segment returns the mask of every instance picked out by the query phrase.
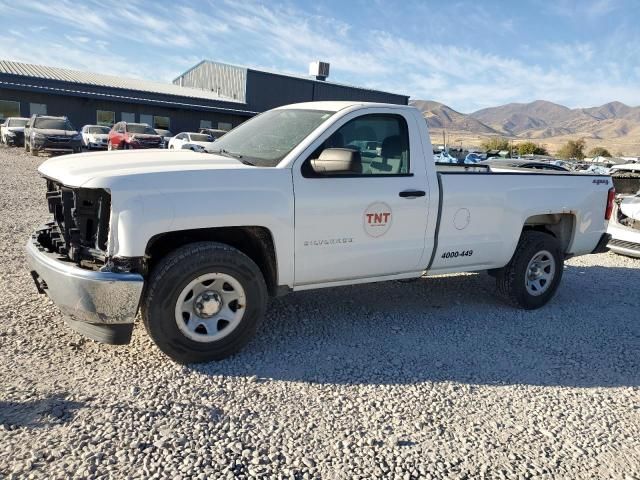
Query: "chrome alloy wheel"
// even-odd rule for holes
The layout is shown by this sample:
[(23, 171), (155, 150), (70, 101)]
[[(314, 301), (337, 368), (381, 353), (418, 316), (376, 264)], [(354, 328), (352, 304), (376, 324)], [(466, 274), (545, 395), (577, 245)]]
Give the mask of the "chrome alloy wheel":
[(216, 341), (230, 334), (240, 323), (246, 309), (246, 297), (245, 292), (240, 283), (232, 276), (222, 273), (210, 273), (200, 276), (190, 282), (181, 292), (176, 302), (175, 317), (179, 330), (188, 338), (197, 342), (211, 342)]
[(537, 253), (530, 261), (527, 267), (525, 282), (528, 293), (533, 296), (538, 296), (544, 294), (550, 287), (556, 274), (556, 262), (552, 254), (549, 251), (543, 250)]

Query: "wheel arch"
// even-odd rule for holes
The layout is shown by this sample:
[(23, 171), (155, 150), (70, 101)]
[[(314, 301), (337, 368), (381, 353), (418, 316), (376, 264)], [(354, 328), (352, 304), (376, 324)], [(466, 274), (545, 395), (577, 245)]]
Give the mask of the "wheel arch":
[(173, 231), (156, 235), (148, 241), (145, 251), (145, 255), (148, 260), (148, 269), (150, 270), (163, 258), (169, 253), (186, 244), (203, 241), (213, 241), (225, 244), (237, 249), (253, 260), (262, 272), (269, 294), (275, 296), (284, 293), (284, 288), (278, 286), (278, 271), (275, 247), (272, 233), (268, 228), (260, 226), (237, 226), (235, 227), (218, 227)]
[(560, 243), (563, 254), (568, 255), (573, 241), (576, 223), (576, 218), (574, 214), (570, 213), (547, 213), (528, 216), (524, 223), (523, 231), (537, 231), (549, 234), (556, 238)]

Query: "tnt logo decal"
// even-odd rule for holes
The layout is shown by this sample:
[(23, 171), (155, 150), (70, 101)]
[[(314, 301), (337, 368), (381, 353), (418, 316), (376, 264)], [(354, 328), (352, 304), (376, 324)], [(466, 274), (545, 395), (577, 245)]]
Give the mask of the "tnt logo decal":
[(390, 229), (392, 222), (392, 212), (391, 208), (388, 204), (381, 202), (377, 202), (368, 206), (364, 213), (363, 222), (365, 232), (372, 237), (379, 237), (385, 234)]

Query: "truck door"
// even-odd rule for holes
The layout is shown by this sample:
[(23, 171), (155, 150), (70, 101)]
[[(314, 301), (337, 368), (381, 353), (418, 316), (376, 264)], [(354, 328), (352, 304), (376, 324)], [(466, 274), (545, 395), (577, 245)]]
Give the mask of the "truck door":
[[(376, 108), (353, 112), (337, 122), (336, 126), (326, 132), (313, 152), (295, 163), (293, 169), (295, 205), (295, 286), (421, 271), (424, 267), (420, 261), (425, 245), (425, 232), (428, 218), (429, 192), (420, 135), (410, 135), (410, 127), (415, 131), (414, 118), (394, 110)], [(317, 175), (309, 164), (326, 148), (348, 148), (359, 152), (362, 162), (362, 173), (347, 175)]]

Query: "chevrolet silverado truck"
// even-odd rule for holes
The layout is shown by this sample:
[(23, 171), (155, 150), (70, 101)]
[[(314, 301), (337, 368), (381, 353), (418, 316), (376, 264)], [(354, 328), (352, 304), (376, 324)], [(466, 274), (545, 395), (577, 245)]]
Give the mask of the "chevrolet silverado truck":
[(220, 360), (239, 350), (254, 334), (270, 297), (296, 291), (471, 271), (486, 271), (496, 279), (498, 291), (511, 303), (528, 310), (543, 307), (554, 295), (561, 280), (565, 258), (604, 251), (609, 238), (606, 231), (614, 200), (610, 177), (550, 171), (494, 172), (482, 166), (435, 165), (427, 127), (419, 111), (409, 106), (345, 102), (315, 102), (281, 107), (256, 116), (217, 140), (215, 154), (176, 150), (130, 151), (63, 156), (45, 161), (38, 170), (47, 182), (46, 197), (52, 218), (33, 233), (26, 246), (28, 262), (38, 290), (49, 295), (71, 326), (91, 338), (115, 344), (128, 343), (138, 310), (149, 335), (161, 350), (180, 363)]

